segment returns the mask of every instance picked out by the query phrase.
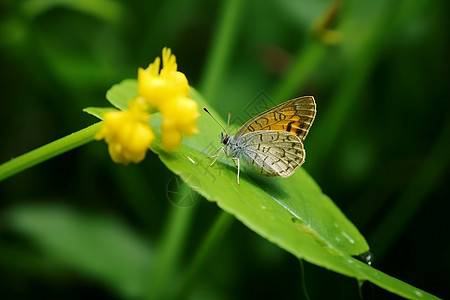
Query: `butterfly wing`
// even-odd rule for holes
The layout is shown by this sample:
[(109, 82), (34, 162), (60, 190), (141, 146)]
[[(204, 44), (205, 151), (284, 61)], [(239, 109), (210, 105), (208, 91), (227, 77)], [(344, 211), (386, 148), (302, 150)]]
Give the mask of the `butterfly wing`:
[(305, 152), (301, 138), (286, 131), (281, 131), (265, 130), (261, 131), (250, 132), (242, 136), (238, 141), (236, 146), (239, 150), (237, 154), (247, 162), (247, 163), (254, 171), (266, 176), (272, 176), (287, 177), (293, 174), (296, 168), (302, 165), (305, 160)]
[(264, 130), (271, 130), (289, 133), (298, 137), (302, 140), (304, 140), (314, 120), (316, 113), (316, 104), (313, 96), (305, 96), (286, 101), (258, 115), (251, 119), (240, 128), (234, 137), (238, 138), (248, 133)]

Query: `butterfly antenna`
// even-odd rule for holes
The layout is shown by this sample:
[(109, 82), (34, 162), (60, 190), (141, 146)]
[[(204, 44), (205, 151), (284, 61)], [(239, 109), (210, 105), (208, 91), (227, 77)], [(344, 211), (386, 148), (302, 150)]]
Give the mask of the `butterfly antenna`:
[(231, 115), (231, 112), (228, 112), (228, 116), (226, 128), (227, 130), (229, 127)]
[(228, 136), (228, 133), (227, 129), (224, 128), (217, 120), (207, 109), (206, 107), (203, 107), (203, 110), (210, 115), (213, 119), (224, 131)]

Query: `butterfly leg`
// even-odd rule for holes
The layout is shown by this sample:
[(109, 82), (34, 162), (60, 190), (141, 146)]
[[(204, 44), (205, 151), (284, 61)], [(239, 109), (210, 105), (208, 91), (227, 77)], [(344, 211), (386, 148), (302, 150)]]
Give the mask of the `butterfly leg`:
[(208, 166), (212, 166), (216, 161), (220, 155), (224, 150), (224, 147), (222, 147), (216, 151), (215, 154), (207, 156), (206, 157), (210, 158), (214, 158), (213, 162)]
[(238, 157), (234, 157), (232, 158), (234, 163), (237, 168), (237, 184), (240, 185), (239, 179), (240, 171), (240, 161)]

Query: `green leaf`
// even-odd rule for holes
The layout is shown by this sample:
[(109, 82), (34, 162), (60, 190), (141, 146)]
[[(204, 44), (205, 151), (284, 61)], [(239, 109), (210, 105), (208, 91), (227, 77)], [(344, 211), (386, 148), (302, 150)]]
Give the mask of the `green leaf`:
[(17, 206), (5, 214), (5, 222), (15, 230), (23, 233), (30, 238), (47, 254), (55, 260), (71, 268), (89, 276), (103, 283), (112, 290), (127, 298), (139, 298), (144, 293), (147, 279), (146, 274), (153, 257), (153, 252), (147, 243), (140, 238), (129, 228), (117, 220), (109, 217), (89, 216), (60, 205), (41, 205), (27, 205)]
[[(367, 243), (357, 229), (328, 197), (324, 195), (319, 187), (304, 169), (300, 168), (290, 178), (266, 178), (250, 172), (241, 172), (241, 185), (236, 184), (236, 169), (227, 157), (220, 158), (213, 167), (209, 167), (210, 160), (204, 157), (220, 147), (219, 133), (220, 129), (208, 115), (203, 114), (197, 122), (200, 134), (184, 138), (179, 150), (168, 153), (162, 150), (158, 143), (152, 144), (152, 149), (169, 169), (183, 179), (196, 191), (210, 201), (217, 202), (218, 206), (233, 215), (252, 230), (299, 258), (342, 274), (362, 280), (368, 280), (385, 289), (411, 299), (434, 299), (435, 297), (387, 275), (351, 257), (369, 251)], [(134, 96), (137, 89), (136, 81), (126, 80), (122, 84), (114, 85), (107, 94), (107, 98), (116, 106), (124, 104), (126, 99)], [(201, 106), (207, 105), (198, 92), (191, 88), (191, 96)], [(214, 110), (209, 108), (214, 115), (218, 117)]]
[(128, 108), (128, 101), (136, 96), (137, 92), (137, 81), (134, 79), (124, 79), (121, 83), (113, 85), (106, 93), (106, 97), (111, 104), (120, 110), (124, 110)]
[(107, 112), (116, 111), (117, 111), (117, 109), (109, 107), (86, 107), (88, 108), (84, 108), (83, 111), (96, 117), (100, 119), (103, 119), (103, 114)]

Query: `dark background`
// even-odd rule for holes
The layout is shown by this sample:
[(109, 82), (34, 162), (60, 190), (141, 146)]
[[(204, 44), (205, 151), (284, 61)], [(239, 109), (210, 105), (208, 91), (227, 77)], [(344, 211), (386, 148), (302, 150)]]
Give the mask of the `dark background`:
[[(136, 77), (138, 67), (146, 67), (161, 51), (164, 46), (171, 47), (177, 58), (179, 68), (223, 117), (229, 111), (239, 112), (264, 91), (276, 104), (300, 95), (314, 95), (318, 105), (317, 119), (306, 142), (308, 157), (304, 167), (366, 237), (375, 257), (374, 266), (382, 271), (442, 298), (450, 298), (448, 284), (450, 265), (449, 212), (450, 96), (450, 53), (448, 0), (343, 1), (338, 9), (329, 0), (233, 1), (67, 1), (1, 1), (0, 35), (1, 95), (0, 124), (0, 163), (97, 122), (81, 110), (89, 106), (109, 106), (104, 96), (109, 87), (125, 78)], [(112, 218), (153, 247), (161, 241), (171, 204), (166, 198), (167, 184), (174, 176), (151, 152), (141, 165), (119, 166), (111, 163), (104, 143), (94, 142), (29, 169), (0, 183), (0, 298), (5, 299), (76, 299), (87, 296), (108, 299), (124, 298), (100, 278), (92, 275), (81, 265), (66, 263), (78, 255), (76, 244), (63, 260), (40, 244), (41, 236), (23, 224), (26, 220), (12, 217), (25, 210), (34, 215), (49, 208), (92, 218)], [(358, 299), (358, 286), (356, 280), (304, 263), (304, 280), (297, 259), (235, 222), (213, 254), (207, 268), (200, 270), (184, 298), (206, 299), (283, 298), (304, 299), (303, 279), (311, 299)], [(181, 266), (190, 260), (220, 211), (215, 205), (202, 199), (197, 205), (183, 254)], [(397, 297), (374, 286), (364, 285), (364, 299)], [(223, 64), (210, 71), (212, 53), (225, 53)], [(216, 40), (224, 36), (219, 26), (224, 19), (231, 37), (222, 44)], [(78, 240), (63, 230), (67, 242)]]

